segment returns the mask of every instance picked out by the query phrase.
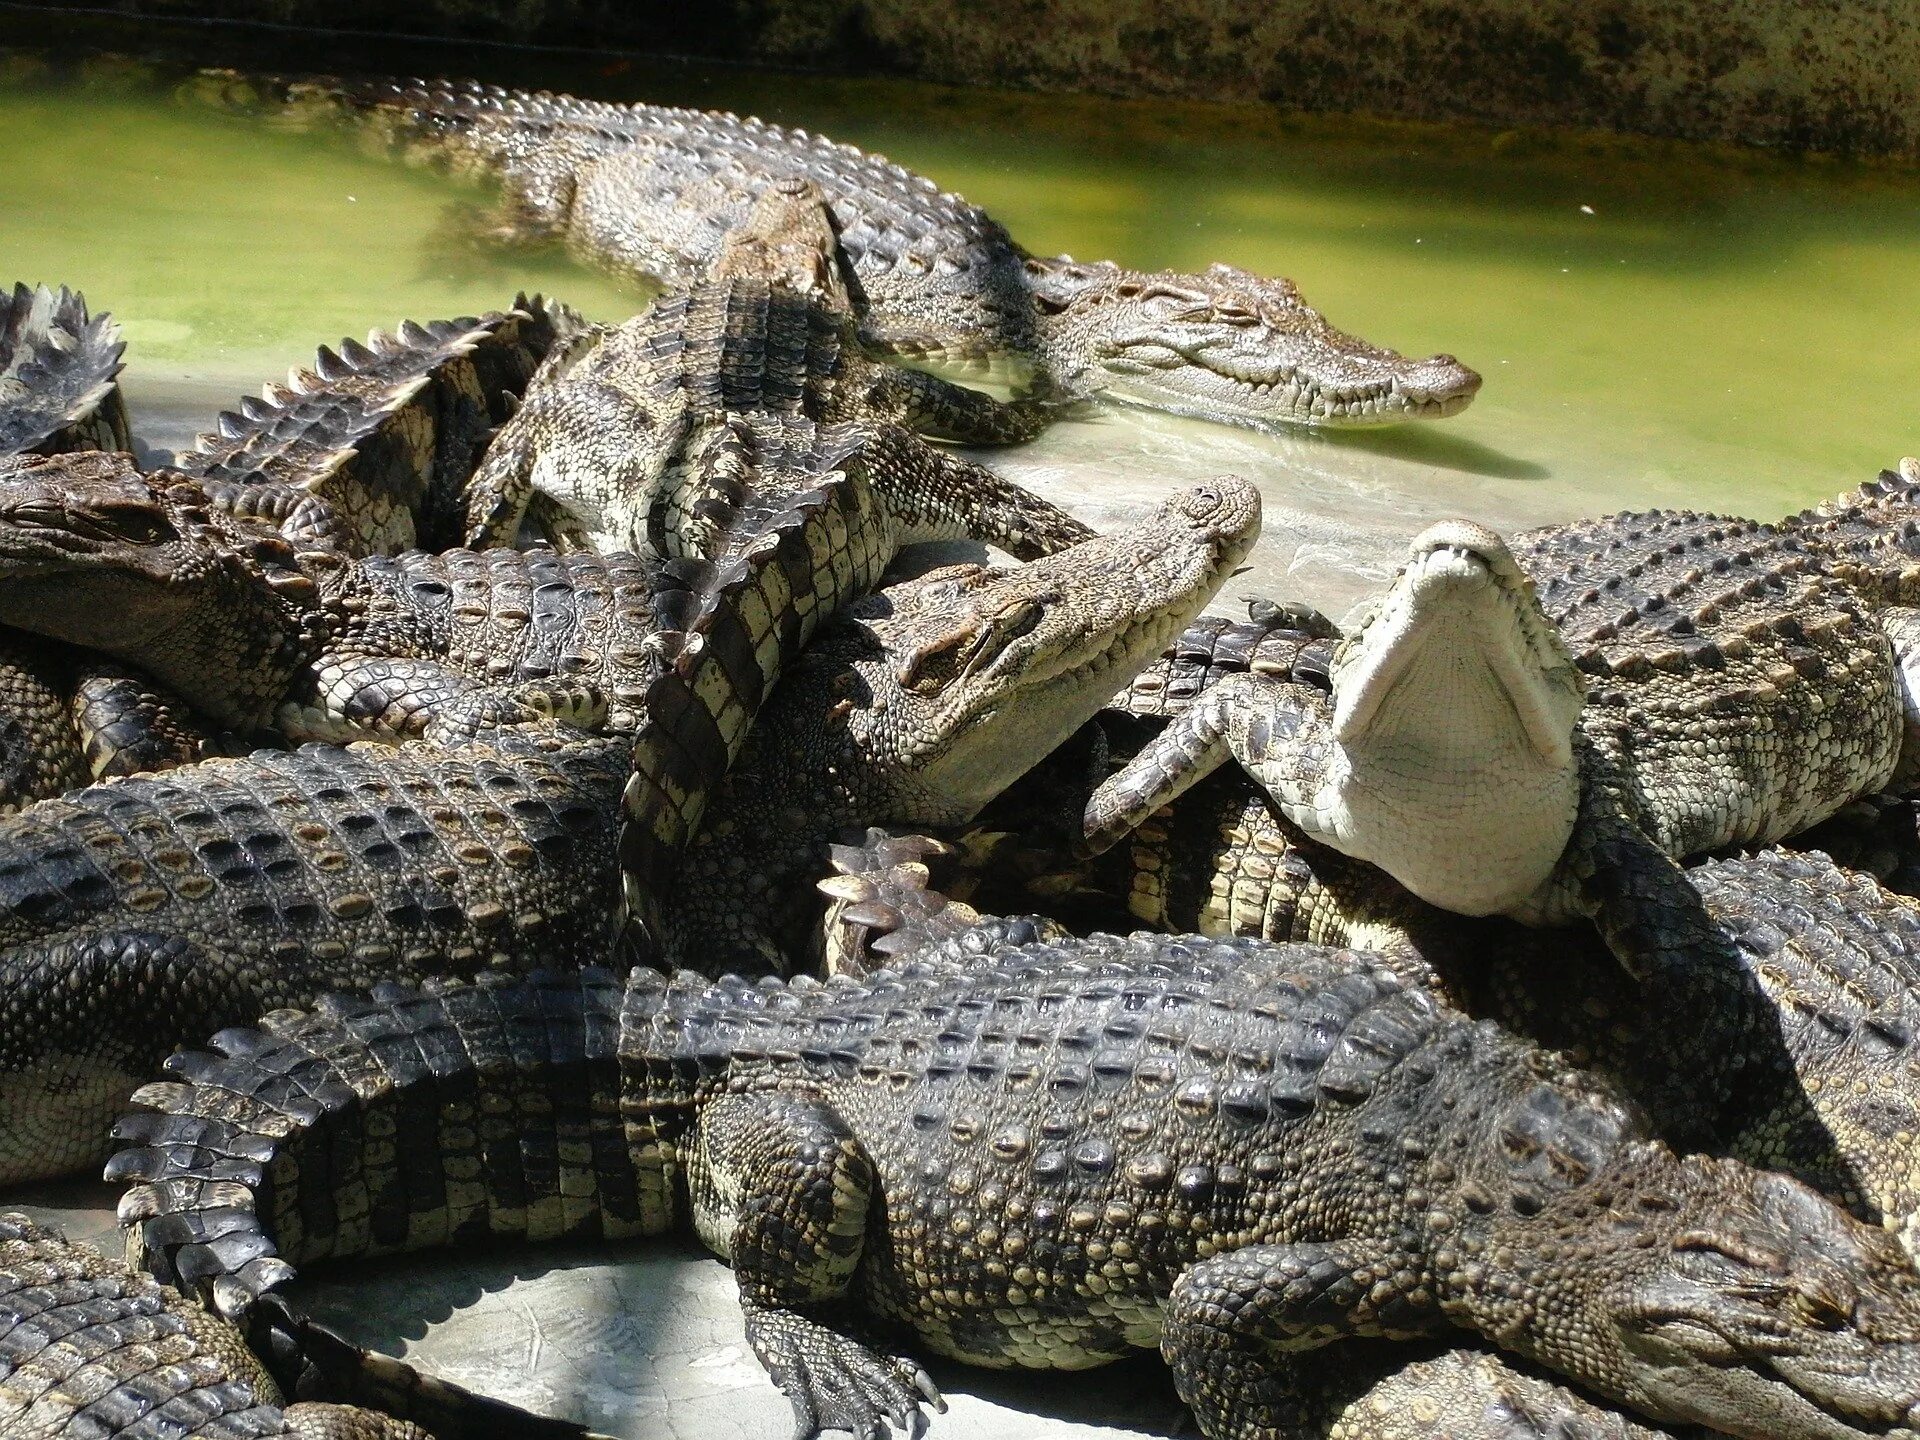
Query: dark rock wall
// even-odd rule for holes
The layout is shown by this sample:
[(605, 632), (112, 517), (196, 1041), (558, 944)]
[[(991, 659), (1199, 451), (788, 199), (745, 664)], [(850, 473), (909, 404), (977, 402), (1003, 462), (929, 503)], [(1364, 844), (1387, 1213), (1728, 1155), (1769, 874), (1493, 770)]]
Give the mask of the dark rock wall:
[(210, 15), (293, 24), (623, 48), (977, 84), (1253, 102), (1307, 110), (1349, 110), (1412, 118), (1587, 126), (1720, 141), (1869, 153), (1920, 155), (1920, 3), (1911, 0), (1109, 0), (458, 0), (109, 0), (110, 8), (141, 15)]

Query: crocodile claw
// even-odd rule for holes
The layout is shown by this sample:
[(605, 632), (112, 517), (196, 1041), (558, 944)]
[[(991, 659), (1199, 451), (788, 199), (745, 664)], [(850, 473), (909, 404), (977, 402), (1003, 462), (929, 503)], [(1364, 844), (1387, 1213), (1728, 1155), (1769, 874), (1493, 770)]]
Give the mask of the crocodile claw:
[(795, 1416), (795, 1440), (814, 1440), (826, 1431), (844, 1431), (859, 1440), (884, 1440), (891, 1431), (918, 1440), (927, 1425), (923, 1404), (943, 1413), (947, 1405), (931, 1378), (911, 1359), (881, 1354), (860, 1341), (793, 1310), (754, 1309), (747, 1314), (747, 1340), (776, 1385), (788, 1398)]

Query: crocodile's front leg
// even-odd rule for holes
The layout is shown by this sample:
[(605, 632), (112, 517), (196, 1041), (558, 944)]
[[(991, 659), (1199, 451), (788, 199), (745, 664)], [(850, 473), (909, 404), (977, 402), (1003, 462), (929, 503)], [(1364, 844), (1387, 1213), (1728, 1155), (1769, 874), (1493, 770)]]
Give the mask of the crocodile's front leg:
[(709, 1245), (732, 1260), (739, 1289), (749, 1344), (794, 1408), (797, 1440), (834, 1429), (871, 1437), (889, 1425), (912, 1434), (923, 1402), (945, 1409), (932, 1380), (911, 1360), (882, 1354), (847, 1333), (838, 1311), (859, 1261), (876, 1184), (872, 1162), (845, 1123), (828, 1105), (804, 1096), (766, 1093), (721, 1096), (702, 1110), (688, 1168), (695, 1226)]
[(211, 749), (214, 737), (181, 702), (124, 671), (90, 667), (80, 672), (73, 699), (74, 721), (92, 778), (99, 779), (167, 769), (199, 759)]
[(331, 657), (315, 670), (311, 698), (286, 702), (279, 714), (279, 729), (291, 739), (327, 741), (422, 738), (443, 745), (457, 745), (492, 730), (559, 725), (595, 732), (606, 726), (608, 698), (595, 687), (576, 682), (549, 679), (490, 685), (466, 677), (433, 660), (375, 654)]
[(1160, 1346), (1180, 1394), (1207, 1440), (1291, 1440), (1312, 1432), (1315, 1407), (1295, 1375), (1286, 1352), (1311, 1349), (1345, 1337), (1407, 1337), (1426, 1333), (1443, 1323), (1410, 1255), (1382, 1240), (1346, 1240), (1337, 1242), (1247, 1246), (1199, 1262), (1180, 1275), (1168, 1302)]
[(1335, 821), (1321, 795), (1335, 754), (1330, 700), (1322, 691), (1265, 676), (1242, 673), (1219, 680), (1093, 794), (1084, 816), (1083, 854), (1100, 854), (1231, 758), (1265, 788), (1286, 815), (1315, 838), (1335, 839)]

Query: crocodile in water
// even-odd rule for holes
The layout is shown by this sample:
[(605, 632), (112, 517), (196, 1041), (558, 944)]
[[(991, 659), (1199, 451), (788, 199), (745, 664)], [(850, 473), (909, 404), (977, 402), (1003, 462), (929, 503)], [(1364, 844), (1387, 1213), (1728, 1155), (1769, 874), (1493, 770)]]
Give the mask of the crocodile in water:
[(1015, 379), (1039, 371), (1066, 397), (1091, 396), (1239, 425), (1364, 424), (1458, 413), (1478, 390), (1480, 377), (1448, 355), (1412, 360), (1337, 331), (1303, 301), (1294, 285), (1218, 264), (1197, 275), (1031, 257), (985, 211), (884, 159), (809, 133), (721, 113), (596, 102), (454, 81), (257, 79), (212, 72), (194, 88), (226, 104), (269, 107), (325, 125), (352, 116), (362, 132), (399, 154), (498, 182), (504, 194), (492, 227), (505, 237), (561, 239), (585, 259), (671, 284), (688, 285), (714, 260), (723, 234), (746, 218), (758, 194), (776, 179), (809, 179), (825, 192), (857, 290), (862, 341), (876, 350), (963, 373), (993, 370)]

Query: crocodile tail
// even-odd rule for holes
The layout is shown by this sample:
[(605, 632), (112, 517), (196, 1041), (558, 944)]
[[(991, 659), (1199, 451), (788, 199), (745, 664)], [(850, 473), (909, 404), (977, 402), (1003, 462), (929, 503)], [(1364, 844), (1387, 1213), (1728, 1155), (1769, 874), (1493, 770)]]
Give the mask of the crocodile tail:
[(433, 981), (418, 989), (385, 984), (366, 997), (327, 996), (309, 1012), (283, 1011), (213, 1037), (213, 1052), (181, 1052), (165, 1064), (172, 1078), (143, 1087), (113, 1133), (131, 1144), (108, 1163), (107, 1178), (133, 1181), (118, 1211), (129, 1232), (129, 1256), (164, 1282), (204, 1295), (229, 1319), (249, 1321), (256, 1303), (310, 1261), (409, 1251), (507, 1236), (525, 1239), (655, 1233), (668, 1223), (657, 1194), (636, 1172), (622, 1133), (617, 1052), (623, 985), (605, 970), (539, 974), (521, 983), (490, 975), (472, 982)]
[(350, 129), (372, 147), (400, 159), (473, 178), (521, 183), (563, 207), (570, 195), (572, 173), (581, 163), (629, 146), (647, 130), (646, 121), (630, 107), (541, 92), (516, 91), (470, 81), (392, 78), (364, 79), (321, 76), (250, 75), (209, 68), (182, 86), (182, 98), (228, 110), (271, 116), (277, 124), (300, 130)]
[[(710, 585), (695, 596), (684, 629), (658, 636), (664, 664), (645, 696), (646, 724), (635, 741), (632, 775), (624, 794), (620, 847), (625, 933), (643, 959), (659, 931), (655, 898), (666, 892), (682, 850), (698, 828), (708, 796), (737, 759), (749, 727), (782, 672), (826, 619), (875, 585), (894, 551), (866, 480), (835, 467), (844, 457), (830, 430), (797, 482), (812, 486), (786, 496), (784, 509), (770, 515), (733, 546), (733, 557), (712, 568)], [(710, 514), (716, 534), (739, 533), (727, 513)], [(738, 502), (716, 490), (713, 496), (723, 507)]]
[(434, 1440), (598, 1440), (585, 1427), (575, 1422), (541, 1416), (428, 1375), (406, 1363), (357, 1346), (272, 1294), (261, 1299), (248, 1338), (289, 1397), (368, 1409), (411, 1424)]
[(913, 961), (940, 964), (949, 959), (962, 966), (997, 946), (1013, 946), (1065, 936), (1065, 928), (1041, 917), (989, 918), (933, 888), (927, 861), (954, 854), (953, 848), (927, 837), (872, 828), (861, 845), (833, 845), (830, 853), (836, 874), (817, 883), (832, 902), (824, 926), (828, 974), (861, 977), (873, 969)]
[(11, 383), (0, 389), (0, 457), (20, 453), (54, 454), (82, 450), (128, 450), (131, 446), (127, 413), (118, 383), (125, 346), (118, 326), (107, 313), (89, 314), (82, 294), (68, 288), (16, 283), (10, 293), (0, 289), (0, 376)]

